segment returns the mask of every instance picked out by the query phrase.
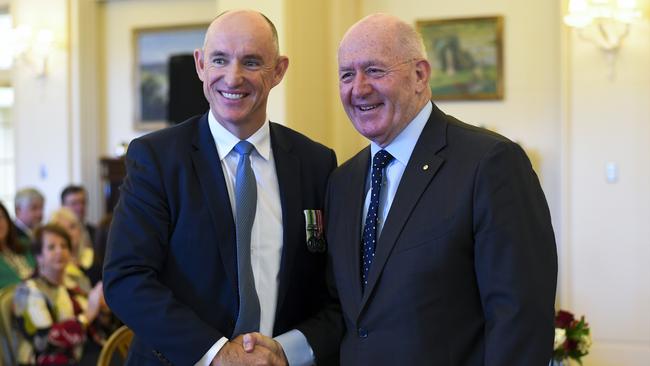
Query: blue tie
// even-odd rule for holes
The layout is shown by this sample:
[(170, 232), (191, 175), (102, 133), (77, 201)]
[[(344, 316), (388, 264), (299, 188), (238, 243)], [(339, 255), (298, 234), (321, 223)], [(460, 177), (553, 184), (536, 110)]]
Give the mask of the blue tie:
[(255, 175), (251, 167), (250, 156), (254, 146), (246, 141), (241, 141), (233, 148), (240, 156), (236, 173), (235, 193), (236, 215), (235, 221), (236, 229), (239, 304), (239, 311), (233, 335), (234, 336), (259, 330), (260, 318), (260, 305), (255, 286), (250, 257), (251, 247), (251, 230), (255, 217), (256, 209), (257, 191)]
[(375, 154), (373, 161), (371, 179), (371, 196), (364, 227), (362, 242), (362, 257), (361, 261), (362, 287), (364, 291), (368, 280), (368, 274), (374, 258), (377, 236), (377, 226), (381, 188), (383, 180), (383, 170), (393, 159), (393, 155), (382, 149)]

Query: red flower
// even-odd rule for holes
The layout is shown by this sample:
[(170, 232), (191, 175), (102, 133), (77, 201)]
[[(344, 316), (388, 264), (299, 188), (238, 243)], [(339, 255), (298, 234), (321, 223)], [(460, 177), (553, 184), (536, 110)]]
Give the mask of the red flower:
[(568, 339), (565, 344), (565, 350), (570, 351), (568, 352), (577, 350), (578, 343), (576, 340)]
[(562, 310), (561, 310), (557, 312), (555, 319), (555, 327), (560, 328), (565, 328), (563, 329), (569, 328), (574, 321), (575, 320), (574, 315), (570, 312)]

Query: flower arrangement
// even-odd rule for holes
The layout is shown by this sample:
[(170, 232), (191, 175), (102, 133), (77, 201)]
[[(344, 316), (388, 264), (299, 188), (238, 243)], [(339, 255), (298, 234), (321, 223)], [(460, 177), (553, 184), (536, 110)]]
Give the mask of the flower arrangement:
[(565, 362), (572, 359), (582, 365), (581, 358), (587, 355), (592, 344), (589, 325), (585, 320), (583, 315), (578, 321), (570, 311), (559, 310), (556, 314), (555, 319), (555, 334), (553, 360), (559, 363)]

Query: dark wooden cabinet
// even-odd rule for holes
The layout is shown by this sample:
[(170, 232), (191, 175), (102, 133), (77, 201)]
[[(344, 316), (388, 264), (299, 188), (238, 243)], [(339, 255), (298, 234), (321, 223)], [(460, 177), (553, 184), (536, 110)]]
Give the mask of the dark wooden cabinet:
[(119, 199), (119, 189), (126, 175), (126, 170), (123, 157), (116, 158), (110, 157), (105, 157), (100, 159), (100, 163), (102, 186), (105, 208), (105, 213), (112, 213), (115, 206)]

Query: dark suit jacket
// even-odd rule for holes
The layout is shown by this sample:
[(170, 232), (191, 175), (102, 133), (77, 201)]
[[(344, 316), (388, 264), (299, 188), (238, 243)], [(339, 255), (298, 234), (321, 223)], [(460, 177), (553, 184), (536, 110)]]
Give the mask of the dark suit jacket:
[[(127, 176), (121, 190), (119, 203), (116, 207), (109, 237), (104, 269), (104, 288), (108, 305), (136, 334), (129, 356), (129, 365), (193, 365), (222, 336), (231, 337), (238, 309), (235, 229), (229, 197), (215, 144), (205, 115), (192, 118), (181, 124), (136, 139), (130, 144), (126, 158)], [(296, 328), (305, 334), (319, 360), (338, 350), (337, 338), (322, 337), (303, 321), (331, 304), (325, 285), (326, 255), (307, 251), (303, 209), (323, 209), (327, 180), (336, 163), (335, 152), (285, 127), (271, 123), (271, 142), (277, 170), (283, 218), (283, 243), (274, 336)]]
[(441, 112), (434, 106), (433, 111), (416, 145), (403, 175), (379, 239), (366, 290), (362, 295), (360, 283), (360, 244), (365, 183), (370, 161), (370, 149), (366, 148), (337, 169), (331, 176), (327, 202), (328, 236), (331, 271), (341, 304), (346, 330), (341, 349), (341, 365), (504, 365), (547, 366), (552, 353), (554, 333), (554, 303), (557, 267), (556, 247), (547, 204), (537, 178), (523, 150), (516, 144), (499, 135), (465, 124)]
[(90, 280), (93, 286), (98, 282), (102, 280), (103, 272), (103, 264), (104, 250), (98, 250), (97, 239), (97, 230), (95, 226), (89, 223), (85, 223), (84, 226), (88, 234), (92, 244), (93, 252), (93, 262), (90, 268), (83, 270)]
[(95, 238), (96, 234), (96, 227), (93, 225), (89, 223), (85, 223), (84, 226), (87, 231), (92, 242), (94, 243)]
[(27, 243), (31, 246), (31, 239), (27, 232), (26, 232), (21, 228), (14, 222), (14, 226), (16, 229), (16, 231), (18, 239), (23, 241)]

